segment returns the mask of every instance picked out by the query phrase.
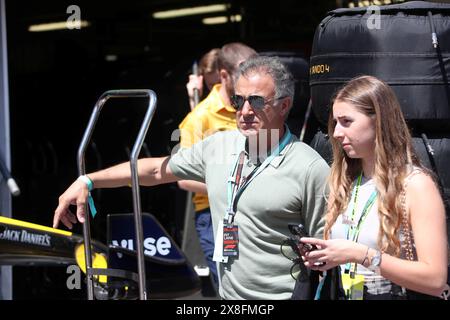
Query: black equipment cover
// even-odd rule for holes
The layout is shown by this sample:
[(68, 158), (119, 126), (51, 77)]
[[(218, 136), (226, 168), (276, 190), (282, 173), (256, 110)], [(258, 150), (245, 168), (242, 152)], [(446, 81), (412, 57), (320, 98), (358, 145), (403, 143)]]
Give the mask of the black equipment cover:
[[(411, 123), (420, 125), (423, 129), (436, 131), (450, 128), (450, 90), (448, 78), (450, 74), (450, 5), (418, 1), (411, 1), (403, 4), (364, 8), (340, 9), (329, 12), (317, 28), (315, 33), (310, 64), (310, 77), (311, 95), (314, 113), (322, 125), (326, 125), (331, 98), (338, 88), (354, 77), (365, 74), (377, 77), (388, 83), (394, 90), (399, 100), (406, 119)], [(438, 46), (434, 47), (432, 41), (432, 31), (437, 34)]]

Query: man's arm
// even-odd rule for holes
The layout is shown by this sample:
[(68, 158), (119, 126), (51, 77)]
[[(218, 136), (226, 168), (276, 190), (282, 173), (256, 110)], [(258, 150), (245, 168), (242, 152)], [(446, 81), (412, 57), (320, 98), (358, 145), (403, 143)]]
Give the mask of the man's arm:
[[(84, 210), (89, 191), (85, 182), (77, 180), (59, 197), (59, 204), (55, 211), (53, 222), (53, 227), (57, 228), (60, 221), (71, 230), (73, 224), (77, 222), (77, 218), (82, 224), (85, 220), (85, 214)], [(179, 180), (172, 172), (168, 165), (170, 157), (163, 157), (161, 158), (152, 158), (140, 159), (137, 166), (138, 170), (139, 181), (141, 185), (149, 186), (173, 182)], [(88, 174), (89, 179), (93, 182), (93, 188), (113, 188), (130, 185), (131, 181), (131, 172), (130, 163), (126, 162), (103, 170)], [(69, 205), (77, 205), (76, 216), (69, 210)]]
[[(138, 165), (137, 165), (140, 184), (142, 185), (149, 186), (173, 182), (179, 180), (171, 171), (168, 165), (170, 157), (155, 158), (147, 158), (138, 160)], [(126, 162), (103, 170), (88, 174), (88, 176), (92, 181), (95, 188), (114, 188), (124, 186), (131, 184), (131, 171), (130, 162)]]

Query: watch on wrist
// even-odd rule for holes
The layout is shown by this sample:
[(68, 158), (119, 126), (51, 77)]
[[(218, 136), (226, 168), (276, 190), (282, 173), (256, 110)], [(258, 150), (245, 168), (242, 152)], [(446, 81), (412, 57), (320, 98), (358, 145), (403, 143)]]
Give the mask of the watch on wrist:
[(370, 262), (369, 269), (378, 274), (380, 274), (380, 267), (382, 254), (381, 251), (377, 250), (375, 250), (375, 252), (371, 257)]

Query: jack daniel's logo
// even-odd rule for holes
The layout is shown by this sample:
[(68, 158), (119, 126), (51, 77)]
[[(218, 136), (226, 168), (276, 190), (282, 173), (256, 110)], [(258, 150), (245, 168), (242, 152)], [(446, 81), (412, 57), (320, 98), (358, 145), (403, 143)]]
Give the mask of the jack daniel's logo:
[(25, 230), (11, 230), (5, 227), (2, 231), (0, 228), (0, 240), (5, 240), (18, 242), (27, 243), (35, 245), (50, 247), (51, 245), (51, 237), (47, 234), (38, 234), (29, 232)]

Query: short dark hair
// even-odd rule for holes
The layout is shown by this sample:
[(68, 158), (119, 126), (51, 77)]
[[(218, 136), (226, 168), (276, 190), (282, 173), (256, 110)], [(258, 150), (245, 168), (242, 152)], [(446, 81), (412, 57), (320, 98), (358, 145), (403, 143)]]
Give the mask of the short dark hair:
[(219, 69), (225, 69), (228, 73), (233, 74), (236, 70), (240, 62), (249, 59), (250, 57), (257, 56), (257, 52), (255, 50), (244, 44), (239, 42), (229, 43), (224, 45), (221, 49), (218, 58), (218, 65)]

